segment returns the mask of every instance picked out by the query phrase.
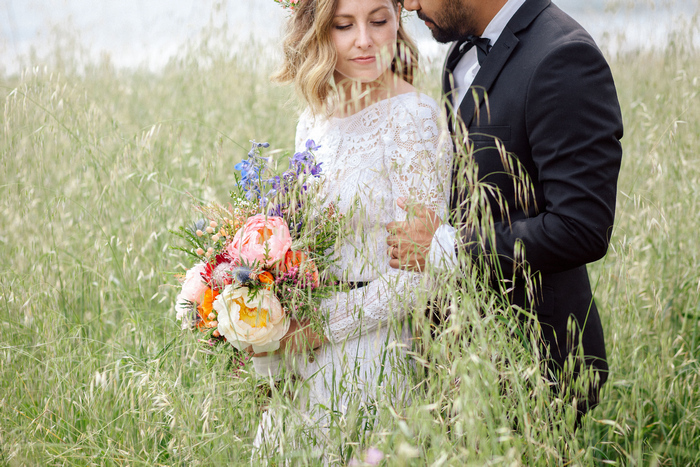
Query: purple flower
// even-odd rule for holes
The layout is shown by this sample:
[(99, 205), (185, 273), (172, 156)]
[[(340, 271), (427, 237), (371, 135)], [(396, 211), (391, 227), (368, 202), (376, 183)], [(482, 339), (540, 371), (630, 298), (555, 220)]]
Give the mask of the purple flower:
[(348, 466), (356, 467), (369, 465), (373, 466), (378, 465), (385, 458), (384, 453), (380, 450), (374, 447), (369, 447), (364, 453), (364, 458), (362, 462), (361, 462), (354, 458), (350, 460)]
[(311, 168), (309, 173), (315, 177), (318, 177), (322, 171), (321, 165), (323, 164), (321, 163), (315, 165)]
[(277, 205), (271, 208), (268, 212), (268, 216), (283, 217), (283, 209), (282, 205), (278, 204)]
[(315, 141), (311, 139), (310, 139), (306, 141), (306, 149), (309, 150), (316, 151), (322, 147), (320, 145), (316, 145)]
[(370, 465), (378, 465), (384, 458), (384, 453), (380, 450), (374, 447), (367, 448), (365, 455), (365, 462)]
[[(247, 159), (235, 165), (235, 169), (240, 172), (239, 185), (246, 199), (259, 203), (261, 209), (265, 208), (269, 200), (282, 197), (293, 191), (298, 191), (300, 195), (309, 191), (306, 182), (300, 185), (296, 184), (302, 176), (310, 175), (317, 178), (322, 172), (322, 164), (317, 164), (313, 152), (321, 147), (312, 140), (308, 140), (305, 144), (306, 150), (296, 153), (289, 158), (289, 168), (279, 176), (264, 178), (269, 159), (262, 156), (262, 148), (270, 147), (268, 143), (258, 143), (251, 140), (251, 148)], [(285, 202), (274, 207), (269, 210), (269, 215), (277, 215), (281, 217), (284, 212), (298, 212), (301, 207), (301, 200), (296, 200), (293, 206), (288, 206)], [(299, 231), (302, 225), (296, 222), (290, 222), (290, 227)]]

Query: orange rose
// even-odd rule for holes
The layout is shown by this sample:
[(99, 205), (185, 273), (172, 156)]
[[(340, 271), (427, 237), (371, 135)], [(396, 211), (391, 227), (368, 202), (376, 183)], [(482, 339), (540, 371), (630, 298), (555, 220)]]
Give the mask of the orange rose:
[(274, 279), (273, 275), (269, 272), (268, 271), (264, 271), (258, 274), (258, 279), (261, 283), (270, 285), (274, 283)]
[(215, 325), (209, 325), (217, 320), (210, 320), (209, 317), (213, 310), (213, 304), (219, 294), (219, 292), (209, 288), (204, 292), (204, 298), (202, 302), (197, 308), (198, 314), (201, 320), (197, 323), (197, 327), (201, 329), (215, 327)]

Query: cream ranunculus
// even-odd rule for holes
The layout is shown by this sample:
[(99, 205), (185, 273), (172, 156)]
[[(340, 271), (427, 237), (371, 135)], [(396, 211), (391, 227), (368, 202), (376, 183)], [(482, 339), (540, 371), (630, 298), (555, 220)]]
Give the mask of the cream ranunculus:
[(214, 308), (218, 315), (218, 331), (237, 349), (242, 350), (252, 345), (253, 349), (256, 353), (273, 351), (278, 349), (280, 345), (280, 340), (288, 331), (290, 322), (278, 300), (270, 290), (260, 290), (254, 297), (250, 296), (249, 288), (232, 285), (228, 285), (214, 303)]

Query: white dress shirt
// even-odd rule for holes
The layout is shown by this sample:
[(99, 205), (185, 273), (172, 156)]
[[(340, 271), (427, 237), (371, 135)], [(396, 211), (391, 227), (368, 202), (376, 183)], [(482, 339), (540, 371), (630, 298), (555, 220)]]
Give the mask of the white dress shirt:
[[(456, 239), (456, 229), (447, 223), (443, 223), (436, 231), (432, 240), (428, 260), (430, 264), (441, 269), (451, 269), (457, 266), (457, 257), (455, 249)], [(453, 107), (457, 109), (467, 93), (481, 67), (478, 60), (476, 47), (473, 47), (463, 55), (453, 72), (455, 89), (453, 96)], [(494, 45), (509, 21), (525, 2), (527, 0), (508, 0), (487, 26), (481, 37), (490, 39), (490, 46)]]
[[(453, 105), (456, 110), (458, 108), (481, 67), (478, 60), (476, 47), (473, 47), (463, 55), (454, 70), (453, 74), (455, 82), (455, 88)], [(500, 36), (503, 30), (509, 21), (525, 2), (525, 0), (508, 0), (487, 26), (480, 37), (490, 39), (490, 45), (493, 46)]]

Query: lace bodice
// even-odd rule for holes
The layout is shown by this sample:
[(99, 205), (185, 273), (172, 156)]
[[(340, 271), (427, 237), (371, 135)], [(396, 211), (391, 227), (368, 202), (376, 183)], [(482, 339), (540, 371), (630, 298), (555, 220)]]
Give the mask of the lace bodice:
[(336, 342), (370, 331), (396, 311), (407, 307), (391, 303), (398, 300), (413, 302), (410, 296), (420, 282), (419, 274), (390, 269), (386, 243), (386, 225), (393, 220), (405, 220), (406, 213), (395, 204), (399, 196), (426, 205), (445, 219), (451, 158), (451, 142), (444, 126), (439, 123), (440, 109), (433, 99), (423, 94), (406, 93), (378, 102), (351, 116), (344, 118), (313, 117), (309, 111), (303, 113), (297, 126), (296, 147), (303, 151), (306, 140), (311, 139), (322, 146), (316, 153), (317, 162), (323, 162), (324, 194), (327, 200), (336, 201), (341, 212), (348, 213), (353, 208), (352, 225), (353, 237), (346, 239), (336, 253), (339, 257), (337, 275), (348, 281), (370, 281), (368, 286), (345, 293), (339, 293), (324, 302), (323, 307), (329, 314), (329, 340)]

